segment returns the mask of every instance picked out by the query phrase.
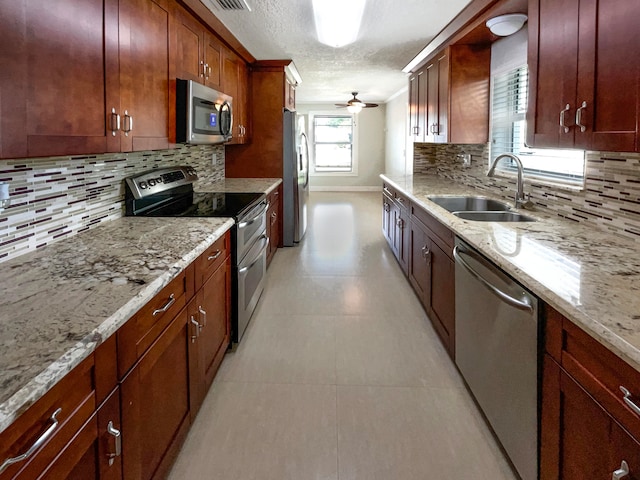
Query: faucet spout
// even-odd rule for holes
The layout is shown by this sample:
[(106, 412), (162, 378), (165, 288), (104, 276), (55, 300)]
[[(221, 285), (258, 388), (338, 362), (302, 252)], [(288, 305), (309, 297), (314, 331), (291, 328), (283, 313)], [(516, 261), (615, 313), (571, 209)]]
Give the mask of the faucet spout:
[(509, 158), (515, 162), (517, 169), (517, 176), (515, 200), (515, 208), (521, 208), (519, 207), (527, 208), (532, 206), (532, 204), (529, 200), (529, 195), (525, 196), (523, 188), (523, 166), (521, 161), (518, 156), (510, 153), (504, 153), (497, 156), (492, 162), (486, 175), (493, 178), (498, 162), (504, 158)]

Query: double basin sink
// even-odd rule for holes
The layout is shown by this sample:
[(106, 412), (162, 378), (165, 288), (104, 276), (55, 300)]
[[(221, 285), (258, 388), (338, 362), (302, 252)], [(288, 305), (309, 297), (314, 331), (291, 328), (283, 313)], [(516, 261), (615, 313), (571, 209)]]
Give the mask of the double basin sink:
[(429, 196), (428, 199), (458, 217), (466, 220), (479, 221), (506, 222), (530, 222), (537, 221), (533, 218), (510, 210), (510, 206), (504, 203), (491, 199), (472, 196)]

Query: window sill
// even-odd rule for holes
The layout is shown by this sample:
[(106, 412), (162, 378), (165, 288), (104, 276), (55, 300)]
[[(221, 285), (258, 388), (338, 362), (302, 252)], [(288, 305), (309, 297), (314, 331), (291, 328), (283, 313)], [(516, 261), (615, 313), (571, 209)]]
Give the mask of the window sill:
[(357, 177), (359, 173), (355, 172), (311, 172), (309, 177)]

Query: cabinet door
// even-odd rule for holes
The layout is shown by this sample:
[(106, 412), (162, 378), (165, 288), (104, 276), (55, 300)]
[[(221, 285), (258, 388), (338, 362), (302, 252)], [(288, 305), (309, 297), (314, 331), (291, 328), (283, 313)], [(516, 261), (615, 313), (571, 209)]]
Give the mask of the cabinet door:
[(438, 70), (437, 63), (434, 62), (428, 65), (425, 70), (426, 80), (426, 121), (425, 141), (430, 142), (435, 142), (436, 138), (436, 130), (438, 122), (438, 95), (439, 91), (438, 78)]
[(189, 306), (190, 356), (190, 407), (193, 420), (213, 380), (229, 344), (230, 334), (230, 311), (231, 271), (230, 258), (227, 256), (226, 262), (220, 266), (204, 284), (197, 294), (196, 298)]
[(0, 80), (0, 156), (6, 158), (93, 153), (120, 150), (119, 138), (110, 134), (110, 108), (118, 109), (118, 10), (117, 0), (53, 0), (44, 4), (40, 2), (0, 2), (0, 62), (3, 71)]
[(176, 5), (172, 13), (170, 26), (171, 32), (171, 39), (170, 58), (171, 64), (174, 69), (174, 76), (181, 79), (194, 81), (202, 83), (204, 75), (204, 27), (197, 20), (181, 7)]
[(126, 151), (165, 149), (169, 146), (169, 16), (167, 0), (120, 0), (119, 25), (121, 118), (121, 150)]
[(389, 245), (392, 246), (392, 230), (392, 222), (391, 201), (386, 195), (382, 195), (382, 228), (383, 234)]
[(409, 256), (409, 225), (408, 216), (405, 210), (396, 204), (392, 204), (393, 231), (393, 240), (392, 249), (404, 273), (407, 274), (408, 270)]
[[(572, 147), (574, 142), (575, 93), (577, 69), (579, 0), (534, 0), (529, 3), (529, 41), (528, 45), (529, 79), (529, 98), (527, 114), (527, 142), (530, 146), (543, 147)], [(560, 128), (561, 114), (566, 128)]]
[(204, 68), (205, 84), (211, 88), (216, 89), (220, 89), (221, 85), (221, 63), (222, 55), (221, 53), (222, 47), (218, 39), (208, 32), (204, 34)]
[(124, 379), (121, 384), (123, 445), (123, 470), (124, 478), (134, 480), (149, 479), (155, 476), (160, 477), (168, 470), (173, 455), (182, 442), (189, 424), (189, 395), (187, 337), (187, 312), (184, 308), (176, 317)]
[(423, 141), (424, 131), (424, 121), (425, 121), (423, 108), (421, 104), (422, 96), (421, 92), (424, 89), (426, 93), (424, 78), (424, 70), (420, 70), (409, 78), (409, 135), (415, 143)]
[(431, 282), (431, 257), (430, 253), (431, 247), (431, 243), (426, 231), (417, 220), (412, 219), (410, 223), (410, 237), (408, 277), (411, 284), (426, 310), (429, 309)]
[[(576, 108), (583, 107), (576, 118), (575, 141), (577, 147), (603, 151), (638, 151), (637, 143), (640, 84), (640, 56), (636, 53), (640, 45), (640, 11), (636, 0), (581, 0), (580, 5), (578, 48), (578, 67)], [(584, 131), (577, 125), (579, 121), (584, 127)]]
[(438, 56), (436, 64), (437, 68), (437, 83), (438, 87), (437, 96), (437, 113), (434, 130), (436, 142), (443, 143), (448, 141), (449, 95), (449, 56), (446, 52)]
[(429, 291), (430, 298), (429, 302), (432, 321), (436, 330), (441, 337), (450, 355), (454, 357), (455, 299), (455, 264), (439, 246), (435, 242), (431, 242), (430, 254), (431, 280), (431, 287)]
[[(236, 101), (234, 102), (239, 135), (238, 142), (244, 144), (249, 142), (251, 138), (251, 125), (248, 111), (249, 107), (248, 102), (249, 80), (249, 72), (246, 63), (240, 58), (237, 65), (238, 71), (238, 88)], [(295, 102), (295, 92), (292, 97), (294, 102)], [(292, 110), (295, 109), (295, 103), (294, 104)]]
[(640, 478), (640, 444), (616, 423), (607, 412), (549, 356), (545, 354), (543, 378), (543, 398), (542, 402), (540, 476), (541, 480), (575, 480), (592, 479), (610, 480), (615, 470), (619, 469), (623, 459), (629, 464), (630, 474), (622, 478), (631, 480)]

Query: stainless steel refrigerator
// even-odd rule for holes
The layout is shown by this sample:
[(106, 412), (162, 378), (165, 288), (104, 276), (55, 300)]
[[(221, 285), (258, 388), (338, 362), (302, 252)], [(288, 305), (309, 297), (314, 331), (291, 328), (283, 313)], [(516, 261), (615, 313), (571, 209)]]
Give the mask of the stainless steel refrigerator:
[(307, 207), (309, 192), (309, 166), (308, 143), (304, 125), (304, 117), (286, 109), (284, 113), (283, 172), (283, 246), (292, 246), (296, 243), (301, 241), (305, 233), (307, 224)]

